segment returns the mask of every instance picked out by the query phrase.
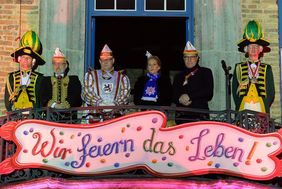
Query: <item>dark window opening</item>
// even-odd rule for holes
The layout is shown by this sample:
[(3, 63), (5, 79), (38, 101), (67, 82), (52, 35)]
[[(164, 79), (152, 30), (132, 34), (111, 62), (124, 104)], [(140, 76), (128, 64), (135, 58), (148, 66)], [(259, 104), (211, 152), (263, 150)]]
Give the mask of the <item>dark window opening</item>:
[(117, 9), (125, 9), (134, 10), (135, 8), (135, 0), (117, 0)]
[(167, 0), (167, 10), (185, 10), (185, 1), (183, 0)]
[(114, 0), (96, 0), (96, 9), (114, 9)]
[(164, 0), (146, 0), (146, 10), (164, 10)]
[(183, 52), (186, 42), (185, 18), (147, 17), (105, 17), (100, 17), (96, 19), (95, 65), (96, 69), (100, 68), (99, 61), (99, 54), (105, 43), (112, 49), (115, 59), (115, 69), (119, 70), (124, 69), (146, 69), (146, 58), (145, 53), (147, 49), (152, 54), (158, 56), (162, 62), (162, 71), (166, 73), (172, 70), (180, 70), (184, 68), (183, 57)]

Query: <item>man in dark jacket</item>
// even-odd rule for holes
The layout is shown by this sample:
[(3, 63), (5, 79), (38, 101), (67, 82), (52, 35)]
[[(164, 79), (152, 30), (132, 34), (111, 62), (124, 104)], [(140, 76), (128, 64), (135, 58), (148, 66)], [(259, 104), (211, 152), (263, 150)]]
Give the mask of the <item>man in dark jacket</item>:
[[(60, 50), (59, 48), (56, 48), (55, 52), (53, 56), (52, 60), (54, 75), (46, 77), (44, 79), (43, 85), (45, 90), (42, 95), (43, 97), (43, 106), (47, 106), (52, 108), (61, 109), (67, 109), (73, 107), (79, 107), (82, 105), (81, 92), (81, 84), (78, 77), (73, 75), (69, 76), (67, 75), (69, 70), (69, 66), (65, 56)], [(68, 116), (65, 113), (64, 116)], [(77, 117), (75, 115), (73, 118)]]
[[(213, 97), (213, 76), (211, 70), (207, 68), (199, 66), (199, 58), (198, 53), (194, 46), (188, 41), (185, 48), (183, 53), (184, 57), (183, 57), (186, 68), (184, 71), (175, 76), (173, 86), (173, 99), (177, 106), (190, 108), (201, 109), (209, 110), (208, 103)], [(189, 111), (185, 112), (177, 112), (176, 119), (177, 124), (194, 121), (205, 120), (209, 119), (209, 115), (204, 113), (197, 113)]]

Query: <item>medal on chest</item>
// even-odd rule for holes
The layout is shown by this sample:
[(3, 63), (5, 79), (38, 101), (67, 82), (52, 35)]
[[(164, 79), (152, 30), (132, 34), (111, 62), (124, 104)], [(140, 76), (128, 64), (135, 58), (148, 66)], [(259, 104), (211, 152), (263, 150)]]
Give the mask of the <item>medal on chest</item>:
[(248, 61), (248, 72), (251, 83), (257, 83), (257, 79), (259, 74), (258, 74), (260, 66), (260, 62), (259, 61), (257, 66), (255, 63), (250, 64)]

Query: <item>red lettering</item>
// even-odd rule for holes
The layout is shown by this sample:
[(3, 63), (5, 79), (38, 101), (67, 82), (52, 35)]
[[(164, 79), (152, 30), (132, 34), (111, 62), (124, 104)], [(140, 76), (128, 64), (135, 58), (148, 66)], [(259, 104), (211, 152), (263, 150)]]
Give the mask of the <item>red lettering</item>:
[[(44, 141), (41, 145), (41, 146), (37, 151), (37, 149), (39, 146), (41, 142), (42, 138), (41, 133), (37, 132), (33, 134), (33, 138), (38, 138), (38, 139), (35, 146), (33, 147), (32, 151), (32, 155), (38, 155), (39, 153), (43, 156), (41, 157), (47, 157), (52, 153), (55, 146), (56, 140), (54, 133), (54, 129), (52, 129), (50, 133), (51, 133), (52, 139), (52, 144), (50, 150), (49, 148), (49, 152), (46, 148), (47, 147), (49, 143), (48, 141)], [(46, 154), (45, 152), (46, 149)]]

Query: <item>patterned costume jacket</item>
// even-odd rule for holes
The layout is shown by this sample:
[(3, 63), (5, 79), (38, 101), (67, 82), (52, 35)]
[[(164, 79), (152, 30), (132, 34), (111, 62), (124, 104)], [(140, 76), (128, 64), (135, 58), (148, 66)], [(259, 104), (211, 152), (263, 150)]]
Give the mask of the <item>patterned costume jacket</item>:
[(20, 71), (16, 71), (8, 74), (7, 81), (5, 89), (5, 105), (7, 110), (10, 111), (22, 109), (27, 108), (40, 108), (41, 106), (41, 98), (40, 94), (42, 80), (44, 76), (40, 73), (33, 71), (32, 72), (28, 71), (27, 74), (30, 74), (29, 79), (28, 85), (21, 85), (21, 73)]
[(270, 107), (273, 101), (274, 101), (275, 93), (273, 76), (271, 66), (264, 63), (260, 63), (258, 70), (258, 74), (256, 78), (252, 78), (249, 73), (249, 69), (248, 62), (244, 62), (236, 64), (234, 71), (232, 86), (233, 97), (235, 102), (237, 112), (238, 110), (249, 109), (255, 111), (267, 113), (271, 112), (270, 111)]
[(84, 85), (82, 91), (82, 99), (86, 102), (87, 106), (106, 106), (123, 105), (128, 103), (130, 95), (130, 84), (129, 80), (127, 76), (117, 71), (113, 71), (112, 73), (112, 77), (106, 78), (102, 75), (102, 70), (91, 70), (93, 71), (88, 71), (85, 75), (84, 81)]
[(62, 104), (64, 108), (76, 107), (80, 107), (82, 105), (81, 94), (81, 84), (78, 77), (76, 76), (66, 76), (59, 79), (54, 76), (44, 77), (44, 94), (41, 95), (44, 96), (42, 104), (45, 106), (52, 107), (50, 106), (54, 103), (58, 103), (58, 102)]

